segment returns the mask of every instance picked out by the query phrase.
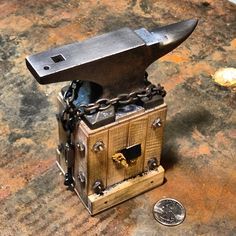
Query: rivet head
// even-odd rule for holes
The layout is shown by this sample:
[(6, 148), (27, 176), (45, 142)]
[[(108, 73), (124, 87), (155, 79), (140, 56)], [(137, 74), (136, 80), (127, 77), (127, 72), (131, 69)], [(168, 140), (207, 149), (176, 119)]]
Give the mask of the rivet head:
[(79, 178), (80, 183), (84, 184), (86, 180), (85, 175), (81, 170), (78, 175), (78, 180)]
[(156, 118), (158, 119), (155, 119), (152, 125), (153, 128), (158, 128), (162, 126), (162, 123), (160, 118)]
[(103, 141), (98, 141), (94, 144), (93, 149), (93, 151), (96, 152), (101, 152), (105, 149), (105, 145), (104, 145)]
[(79, 141), (76, 145), (76, 147), (80, 152), (84, 152), (85, 151), (85, 147), (83, 143)]
[(157, 168), (158, 167), (157, 160), (156, 158), (151, 158), (153, 159), (148, 160), (148, 166), (149, 170), (153, 170)]
[(96, 194), (102, 195), (103, 193), (104, 187), (102, 181), (98, 180), (96, 180), (93, 186), (93, 189)]

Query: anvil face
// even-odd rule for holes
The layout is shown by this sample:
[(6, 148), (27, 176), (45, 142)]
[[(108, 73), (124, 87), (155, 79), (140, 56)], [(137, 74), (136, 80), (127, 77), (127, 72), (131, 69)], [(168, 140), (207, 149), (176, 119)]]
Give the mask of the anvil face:
[[(78, 42), (60, 47), (28, 57), (27, 60), (27, 64), (30, 70), (38, 81), (39, 83), (44, 84), (58, 82), (66, 80), (77, 79), (77, 77), (73, 78), (70, 75), (77, 72), (81, 74), (80, 69), (86, 67), (90, 62), (91, 66), (101, 64), (109, 63), (109, 60), (113, 60), (114, 55), (119, 58), (121, 53), (122, 54), (128, 55), (135, 52), (140, 48), (145, 46), (144, 41), (136, 34), (131, 30), (127, 28), (125, 28), (89, 39), (81, 43)], [(90, 75), (88, 75), (94, 71), (91, 71), (79, 78), (78, 79), (87, 80), (86, 77), (90, 76), (92, 81), (98, 82), (100, 81)], [(107, 67), (107, 75), (109, 70)], [(97, 70), (100, 68), (94, 68)]]
[(63, 46), (30, 56), (26, 58), (26, 63), (28, 68), (40, 84), (45, 84), (71, 80), (80, 80), (93, 82), (100, 85), (104, 90), (104, 94), (109, 97), (117, 96), (119, 93), (130, 92), (138, 88), (144, 87), (144, 74), (147, 67), (160, 57), (171, 51), (185, 40), (192, 32), (197, 24), (197, 20), (189, 20), (167, 26), (158, 28), (150, 32), (144, 28), (134, 31), (128, 28), (124, 28), (113, 32), (107, 33), (84, 41)]

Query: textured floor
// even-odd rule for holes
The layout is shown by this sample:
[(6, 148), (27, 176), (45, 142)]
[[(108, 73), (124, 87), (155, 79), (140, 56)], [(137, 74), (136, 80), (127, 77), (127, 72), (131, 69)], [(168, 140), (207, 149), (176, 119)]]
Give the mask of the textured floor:
[[(219, 87), (213, 83), (211, 75), (221, 67), (236, 67), (236, 6), (227, 1), (211, 0), (204, 1), (192, 0), (172, 0), (160, 1), (148, 0), (110, 1), (36, 0), (9, 1), (0, 0), (0, 213), (0, 235), (136, 235), (236, 235), (236, 95), (232, 90)], [(166, 183), (160, 187), (139, 196), (91, 218), (75, 194), (66, 190), (62, 183), (62, 179), (55, 164), (55, 148), (57, 144), (56, 107), (56, 96), (62, 84), (42, 86), (37, 84), (25, 67), (24, 58), (28, 55), (59, 45), (85, 39), (89, 37), (126, 26), (136, 29), (140, 27), (151, 28), (155, 26), (167, 24), (190, 18), (200, 19), (197, 29), (187, 41), (172, 53), (166, 56), (149, 68), (150, 79), (155, 83), (161, 82), (168, 92), (166, 102), (169, 107), (162, 163), (166, 170)], [(153, 219), (152, 208), (155, 202), (164, 196), (175, 198), (182, 202), (187, 211), (187, 217), (183, 224), (170, 228), (162, 226)]]

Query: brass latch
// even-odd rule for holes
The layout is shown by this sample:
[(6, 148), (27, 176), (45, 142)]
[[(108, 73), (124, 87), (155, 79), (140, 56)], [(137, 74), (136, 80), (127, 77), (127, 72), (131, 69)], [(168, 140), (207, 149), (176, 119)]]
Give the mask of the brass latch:
[(122, 153), (117, 153), (112, 156), (113, 161), (122, 166), (126, 168), (128, 168), (129, 165), (128, 164), (126, 159)]
[(128, 167), (136, 164), (137, 160), (138, 157), (141, 156), (141, 144), (136, 144), (129, 147), (125, 148), (121, 150), (117, 153), (115, 153), (112, 157), (113, 161), (119, 165), (124, 166), (122, 167), (128, 168)]

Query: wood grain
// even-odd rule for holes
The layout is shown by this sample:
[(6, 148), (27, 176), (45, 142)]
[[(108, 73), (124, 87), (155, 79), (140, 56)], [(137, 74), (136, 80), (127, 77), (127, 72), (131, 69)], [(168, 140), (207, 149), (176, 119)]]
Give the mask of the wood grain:
[(142, 176), (137, 176), (136, 178), (132, 178), (121, 183), (116, 185), (113, 187), (105, 191), (103, 195), (101, 195), (93, 194), (88, 197), (89, 201), (89, 208), (90, 212), (92, 215), (104, 210), (108, 208), (124, 201), (144, 192), (158, 186), (162, 184), (164, 179), (164, 170), (162, 166), (158, 166), (158, 170), (148, 172)]
[(128, 132), (129, 124), (126, 122), (125, 124), (121, 124), (109, 129), (108, 154), (107, 176), (107, 186), (117, 183), (125, 179), (124, 178), (125, 171), (124, 167), (117, 165), (112, 159), (112, 155), (113, 155), (121, 150), (127, 146)]
[[(141, 177), (137, 176), (147, 170), (147, 163), (149, 159), (155, 157), (160, 163), (160, 155), (162, 146), (163, 132), (163, 127), (165, 122), (166, 110), (166, 105), (164, 104), (158, 107), (141, 112), (136, 113), (105, 126), (92, 130), (82, 121), (75, 129), (72, 139), (75, 145), (75, 158), (73, 175), (75, 183), (74, 189), (92, 215), (98, 212), (130, 198), (158, 185), (163, 182), (164, 174), (164, 169), (160, 166), (157, 171), (148, 172)], [(136, 163), (130, 165), (126, 168), (118, 165), (113, 161), (112, 156), (123, 149), (137, 144), (141, 144), (141, 154), (137, 159)], [(102, 197), (97, 198), (98, 195), (94, 194), (93, 184), (98, 180), (101, 181), (105, 189), (105, 193), (109, 192), (106, 198)], [(58, 162), (63, 172), (66, 172), (66, 164), (62, 153), (58, 152)], [(59, 121), (59, 141), (66, 143), (66, 134)], [(98, 141), (102, 141), (106, 147), (101, 151), (94, 151), (94, 146)], [(162, 122), (162, 126), (155, 129), (151, 126), (156, 118), (160, 118)], [(64, 103), (60, 95), (58, 98), (60, 113), (64, 108)], [(77, 143), (84, 143), (85, 151), (81, 153), (77, 147)], [(82, 184), (78, 177), (82, 172), (85, 178), (85, 183)]]
[[(160, 164), (160, 160), (163, 142), (163, 133), (166, 117), (167, 108), (166, 107), (160, 110), (156, 110), (149, 114), (148, 119), (147, 132), (145, 148), (144, 168), (144, 170), (148, 170), (147, 162), (152, 158), (156, 158), (158, 162), (158, 166)], [(155, 119), (157, 119), (158, 118), (162, 119), (161, 120), (161, 127), (154, 128), (152, 125)]]
[[(103, 184), (106, 189), (107, 183), (107, 178), (106, 174), (107, 170), (107, 158), (108, 138), (108, 130), (105, 130), (98, 133), (92, 135), (88, 137), (88, 146), (87, 144), (88, 152), (88, 194), (94, 193), (93, 192), (93, 186), (96, 180), (100, 180)], [(94, 144), (99, 141), (102, 141), (105, 145), (105, 147), (103, 151), (95, 152), (93, 149)]]
[[(74, 170), (75, 184), (75, 188), (78, 192), (85, 204), (87, 204), (88, 188), (88, 170), (87, 166), (88, 154), (88, 148), (87, 150), (88, 144), (88, 140), (86, 134), (83, 129), (80, 128), (80, 126), (78, 126), (75, 133), (75, 139), (74, 137), (75, 143), (75, 161)], [(76, 145), (79, 142), (83, 144), (85, 148), (84, 152), (80, 152)], [(80, 173), (83, 173), (85, 177), (85, 183), (81, 183), (81, 182), (78, 177)]]
[[(58, 144), (59, 146), (65, 144), (67, 141), (67, 135), (63, 127), (61, 122), (59, 120), (58, 123)], [(58, 147), (56, 150), (56, 156), (57, 160), (64, 172), (68, 171), (67, 170), (66, 163), (65, 164), (65, 159), (63, 151), (60, 151)], [(62, 98), (62, 96), (60, 92), (57, 98), (58, 106), (58, 112), (60, 115), (65, 108), (65, 104)]]
[(138, 174), (143, 172), (144, 158), (145, 143), (147, 127), (147, 115), (146, 117), (145, 115), (138, 119), (132, 120), (131, 119), (129, 126), (128, 143), (128, 147), (137, 144), (141, 144), (141, 156), (138, 157), (136, 163), (133, 165), (132, 165), (125, 169), (125, 179), (136, 176)]

